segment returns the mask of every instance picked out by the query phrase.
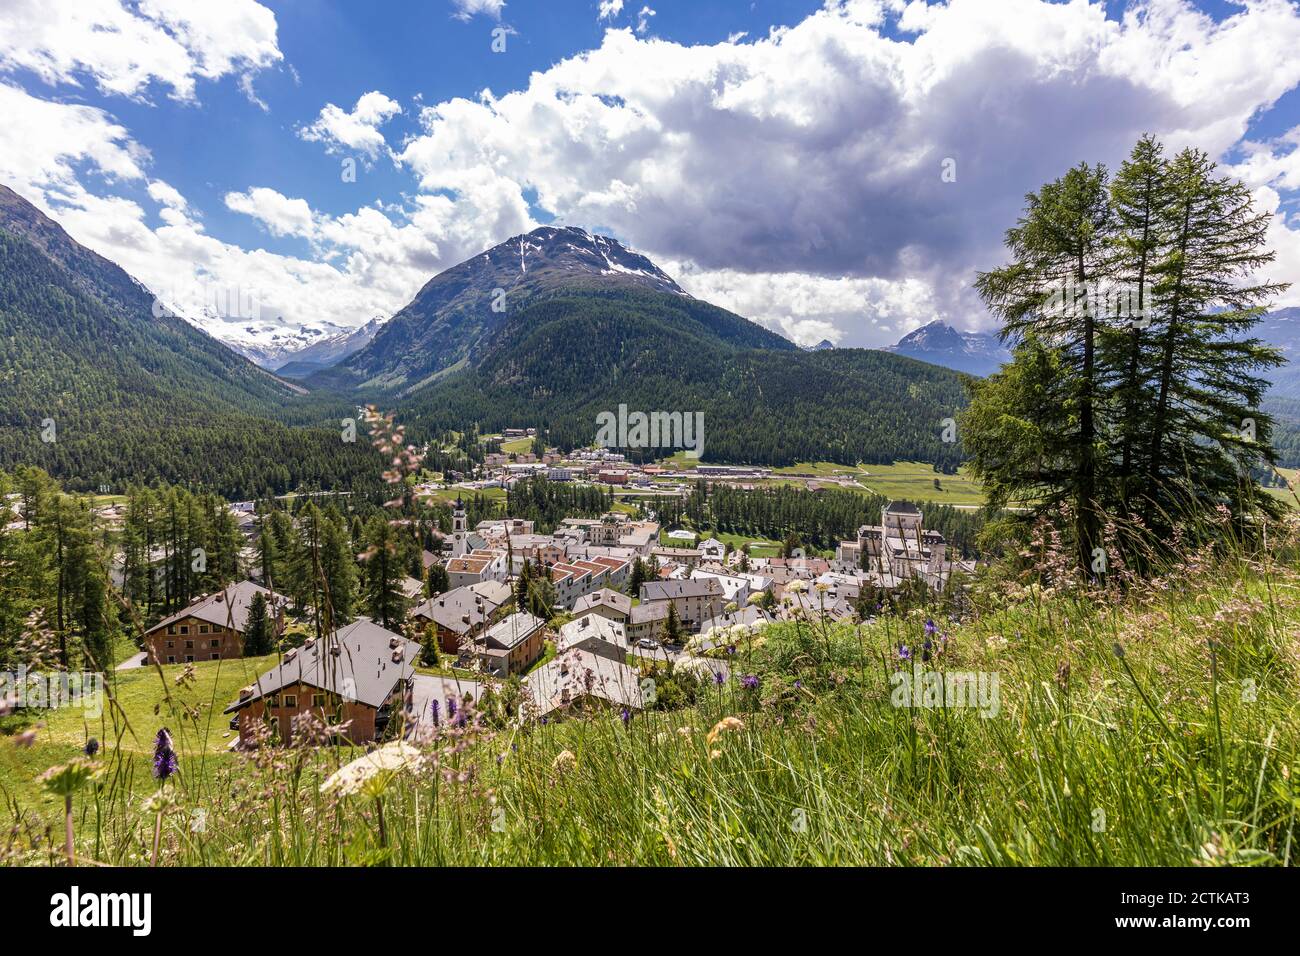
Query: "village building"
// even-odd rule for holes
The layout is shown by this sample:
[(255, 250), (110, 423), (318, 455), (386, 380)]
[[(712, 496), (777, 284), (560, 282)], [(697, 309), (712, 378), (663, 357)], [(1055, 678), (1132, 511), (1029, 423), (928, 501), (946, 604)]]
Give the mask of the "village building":
[(926, 574), (938, 575), (951, 566), (945, 561), (946, 543), (942, 533), (923, 530), (923, 513), (917, 505), (906, 501), (891, 501), (881, 511), (881, 525), (859, 527), (856, 540), (839, 542), (836, 553), (836, 567), (843, 570), (867, 569), (901, 578)]
[(629, 643), (634, 644), (642, 640), (660, 640), (663, 636), (663, 631), (668, 615), (668, 602), (660, 602), (653, 604), (640, 604), (633, 607), (629, 618), (625, 625), (625, 629)]
[(524, 685), (532, 701), (534, 716), (552, 719), (567, 712), (584, 712), (609, 708), (632, 711), (643, 709), (643, 700), (640, 677), (637, 671), (623, 662), (583, 650), (571, 650), (539, 668), (524, 679)]
[(557, 656), (571, 650), (585, 651), (620, 662), (625, 661), (629, 649), (624, 625), (609, 618), (592, 613), (561, 626), (556, 643)]
[(484, 671), (499, 677), (505, 677), (525, 671), (543, 655), (546, 621), (527, 612), (516, 612), (505, 617), (490, 627), (475, 641), (474, 653), (482, 664)]
[(577, 617), (593, 614), (602, 616), (622, 624), (627, 624), (633, 609), (632, 599), (625, 594), (608, 588), (603, 588), (583, 596), (576, 601), (572, 609), (573, 614)]
[(243, 656), (243, 640), (253, 596), (260, 593), (267, 602), (268, 621), (271, 627), (290, 599), (272, 592), (251, 581), (241, 581), (205, 596), (182, 610), (160, 621), (147, 631), (144, 636), (146, 663), (168, 664), (237, 658)]
[(241, 691), (239, 699), (224, 710), (237, 715), (240, 744), (247, 746), (255, 741), (257, 724), (265, 722), (274, 736), (288, 744), (292, 741), (296, 720), (311, 714), (327, 726), (340, 728), (338, 737), (357, 744), (374, 740), (382, 734), (394, 709), (404, 708), (420, 649), (419, 645), (383, 628), (368, 619), (363, 617), (319, 641), (310, 640), (285, 654), (282, 662)]
[(450, 590), (425, 601), (411, 610), (410, 615), (418, 627), (435, 627), (435, 638), (440, 651), (456, 655), (489, 625), (499, 609), (511, 599), (511, 588), (504, 582), (488, 581)]
[(643, 605), (676, 605), (677, 615), (684, 629), (694, 632), (698, 631), (703, 622), (721, 613), (724, 603), (724, 593), (721, 585), (714, 577), (701, 580), (676, 580), (647, 582), (641, 586), (640, 597)]

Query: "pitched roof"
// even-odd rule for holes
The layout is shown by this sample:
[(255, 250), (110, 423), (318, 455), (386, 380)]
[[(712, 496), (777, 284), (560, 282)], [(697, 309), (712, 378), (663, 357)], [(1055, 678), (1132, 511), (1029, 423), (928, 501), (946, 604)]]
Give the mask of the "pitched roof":
[(150, 634), (179, 620), (191, 617), (223, 627), (233, 627), (235, 631), (243, 632), (247, 624), (248, 612), (255, 594), (261, 593), (268, 603), (268, 613), (273, 613), (272, 604), (283, 605), (288, 603), (289, 599), (283, 595), (277, 594), (250, 581), (245, 580), (235, 583), (202, 598), (187, 607), (160, 621), (145, 633)]
[(504, 618), (491, 627), (481, 638), (484, 643), (506, 649), (512, 648), (546, 626), (546, 621), (527, 612), (517, 612)]
[(695, 597), (722, 596), (723, 588), (715, 577), (701, 580), (671, 580), (646, 582), (641, 587), (641, 598), (643, 602)]
[(423, 617), (454, 633), (463, 634), (484, 623), (510, 596), (510, 588), (502, 582), (480, 582), (475, 584), (453, 589), (419, 604), (411, 612), (413, 616)]
[(351, 624), (337, 630), (320, 642), (312, 642), (290, 652), (280, 664), (260, 676), (250, 688), (252, 693), (228, 706), (225, 712), (238, 710), (261, 698), (297, 683), (336, 693), (344, 698), (378, 708), (389, 698), (399, 681), (411, 676), (420, 651), (419, 645), (383, 628), (366, 618), (361, 618)]
[(541, 716), (571, 704), (584, 697), (592, 697), (605, 700), (613, 704), (639, 709), (643, 706), (638, 672), (625, 664), (583, 650), (570, 650), (527, 675), (523, 681)]
[(624, 628), (622, 624), (600, 615), (587, 615), (563, 625), (560, 629), (556, 644), (556, 651), (561, 653), (576, 644), (581, 643), (591, 638), (596, 638), (621, 648), (626, 648), (627, 644)]
[(626, 616), (631, 614), (632, 608), (631, 597), (608, 588), (602, 588), (576, 599), (572, 611), (576, 615), (581, 615), (598, 606), (607, 606)]

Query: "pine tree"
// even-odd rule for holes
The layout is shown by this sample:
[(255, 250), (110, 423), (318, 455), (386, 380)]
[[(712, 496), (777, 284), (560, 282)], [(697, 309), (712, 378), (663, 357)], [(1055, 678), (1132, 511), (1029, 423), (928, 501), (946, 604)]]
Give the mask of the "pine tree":
[(1168, 247), (1154, 269), (1155, 337), (1158, 353), (1155, 407), (1144, 417), (1149, 430), (1147, 458), (1140, 482), (1146, 496), (1144, 515), (1149, 525), (1168, 527), (1164, 516), (1224, 502), (1237, 514), (1251, 507), (1276, 514), (1278, 505), (1269, 495), (1255, 495), (1249, 468), (1261, 461), (1272, 466), (1276, 461), (1271, 445), (1272, 419), (1259, 409), (1268, 383), (1256, 374), (1284, 363), (1279, 353), (1256, 338), (1242, 338), (1259, 320), (1268, 302), (1288, 286), (1284, 284), (1252, 281), (1254, 271), (1271, 262), (1275, 255), (1264, 248), (1270, 215), (1255, 212), (1248, 188), (1238, 180), (1215, 176), (1215, 166), (1204, 152), (1186, 148), (1173, 159), (1168, 170), (1171, 198), (1164, 212)]
[(1100, 478), (1098, 466), (1100, 371), (1097, 352), (1102, 329), (1108, 321), (1104, 301), (1115, 224), (1109, 200), (1106, 168), (1083, 163), (1026, 197), (1026, 210), (1016, 226), (1007, 231), (1006, 242), (1013, 261), (1006, 266), (977, 276), (976, 287), (987, 306), (1003, 320), (1002, 338), (1015, 341), (1032, 336), (1056, 349), (1076, 413), (1067, 423), (1069, 466), (1060, 470), (1060, 485), (1047, 489), (1054, 506), (1067, 499), (1074, 506), (1076, 543), (1082, 562), (1090, 559), (1100, 524), (1097, 506)]
[(664, 643), (679, 644), (683, 634), (683, 630), (675, 602), (670, 601), (663, 631)]
[(363, 553), (364, 569), (364, 604), (368, 615), (386, 629), (394, 630), (400, 625), (405, 614), (405, 600), (400, 588), (402, 567), (393, 527), (382, 514), (376, 514), (366, 523), (365, 536), (366, 549)]
[(272, 638), (272, 626), (268, 614), (268, 603), (260, 591), (255, 594), (250, 603), (244, 634), (243, 653), (245, 657), (257, 657), (269, 654), (273, 651)]

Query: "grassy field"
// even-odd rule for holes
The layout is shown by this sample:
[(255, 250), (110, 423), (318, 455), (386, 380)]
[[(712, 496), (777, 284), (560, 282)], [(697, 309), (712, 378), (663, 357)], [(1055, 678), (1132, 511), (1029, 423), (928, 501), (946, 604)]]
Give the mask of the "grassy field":
[[(863, 465), (858, 479), (868, 490), (889, 498), (903, 498), (919, 502), (968, 506), (978, 506), (984, 504), (984, 496), (977, 483), (960, 472), (956, 475), (940, 475), (928, 463), (898, 462), (891, 465)], [(939, 480), (940, 488), (935, 487), (935, 479)]]
[[(898, 865), (1293, 865), (1300, 798), (1300, 577), (1294, 540), (1274, 557), (1186, 554), (1155, 581), (1135, 584), (1127, 593), (1086, 591), (1065, 579), (980, 581), (970, 593), (975, 606), (954, 620), (938, 607), (858, 625), (790, 622), (736, 640), (729, 681), (705, 681), (689, 694), (662, 672), (661, 709), (621, 719), (613, 710), (578, 719), (443, 728), (391, 773), (373, 775), (358, 793), (322, 792), (321, 784), (353, 753), (300, 747), (239, 756), (219, 753), (212, 712), (244, 678), (202, 671), (183, 701), (199, 709), (195, 721), (151, 713), (162, 694), (157, 673), (123, 676), (118, 694), (144, 742), (161, 723), (186, 727), (160, 863), (234, 865), (490, 864), (555, 865), (893, 864)], [(140, 742), (103, 732), (105, 776), (76, 799), (78, 852), (103, 863), (147, 863), (151, 821), (139, 809), (138, 794), (154, 788)], [(0, 851), (12, 864), (56, 861), (43, 828), (59, 810), (28, 783), (46, 765), (69, 758), (84, 735), (79, 722), (58, 715), (28, 750), (0, 739), (0, 763), (14, 825)], [(185, 823), (203, 810), (207, 829), (196, 834)]]
[[(713, 530), (697, 532), (698, 542), (711, 537), (730, 545), (737, 550), (746, 544), (750, 546), (750, 555), (754, 557), (773, 557), (779, 554), (782, 542)], [(691, 543), (668, 538), (668, 529), (661, 529), (660, 544), (665, 547), (690, 547)]]
[(506, 454), (515, 454), (524, 453), (530, 451), (533, 443), (533, 439), (529, 437), (508, 440), (501, 443), (501, 451)]

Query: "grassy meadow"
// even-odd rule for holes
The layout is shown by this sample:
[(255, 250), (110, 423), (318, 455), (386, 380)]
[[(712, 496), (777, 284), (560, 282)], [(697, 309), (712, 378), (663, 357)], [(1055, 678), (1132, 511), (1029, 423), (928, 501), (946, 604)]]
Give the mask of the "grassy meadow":
[[(1270, 557), (1190, 552), (1159, 577), (1118, 590), (1089, 591), (1066, 580), (977, 582), (969, 592), (973, 605), (956, 619), (935, 608), (850, 625), (798, 620), (736, 635), (726, 683), (674, 681), (673, 708), (622, 717), (613, 712), (522, 725), (474, 720), (422, 740), (399, 764), (350, 790), (322, 792), (322, 782), (359, 751), (304, 747), (224, 754), (220, 710), (246, 677), (196, 664), (194, 683), (180, 688), (172, 668), (123, 674), (115, 690), (135, 736), (109, 713), (99, 731), (101, 776), (74, 799), (78, 857), (112, 864), (147, 864), (156, 814), (140, 803), (158, 785), (149, 777), (149, 740), (163, 723), (176, 731), (180, 773), (170, 781), (158, 865), (588, 864), (711, 865), (735, 864), (1080, 865), (1293, 864), (1300, 797), (1300, 573), (1291, 546)], [(76, 753), (85, 731), (71, 715), (46, 715), (30, 748), (0, 739), (9, 835), (0, 852), (12, 865), (59, 862), (62, 801), (42, 796), (36, 774)], [(926, 690), (909, 701), (898, 697), (902, 686)]]

